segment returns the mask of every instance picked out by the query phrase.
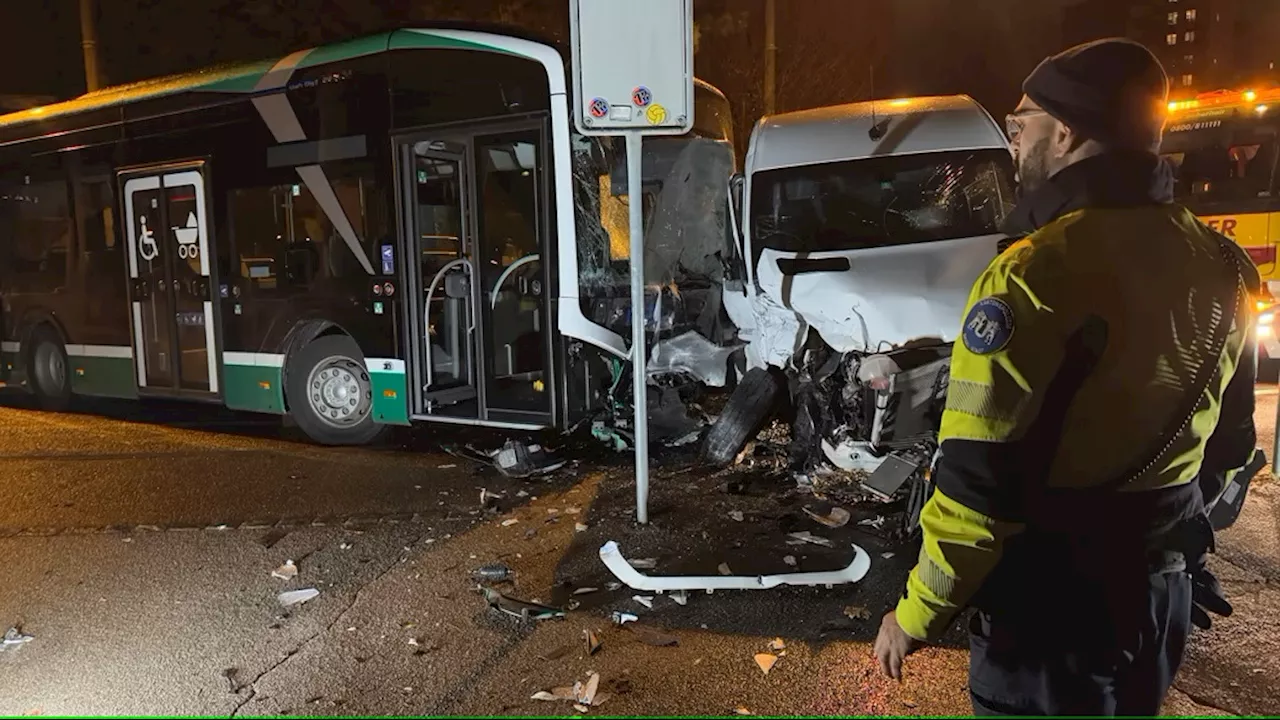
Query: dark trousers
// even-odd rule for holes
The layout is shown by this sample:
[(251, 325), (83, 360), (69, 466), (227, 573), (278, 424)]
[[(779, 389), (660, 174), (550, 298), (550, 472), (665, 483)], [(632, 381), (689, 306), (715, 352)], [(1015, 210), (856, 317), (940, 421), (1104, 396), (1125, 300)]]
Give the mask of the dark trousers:
[[(1105, 599), (1096, 594), (1053, 600), (1048, 612), (975, 614), (970, 623), (970, 688), (975, 716), (1006, 715), (1158, 715), (1166, 695), (1181, 664), (1191, 624), (1192, 588), (1189, 575), (1183, 571), (1149, 576), (1145, 594), (1137, 582), (1129, 591), (1108, 593)], [(1073, 607), (1072, 599), (1086, 604)]]

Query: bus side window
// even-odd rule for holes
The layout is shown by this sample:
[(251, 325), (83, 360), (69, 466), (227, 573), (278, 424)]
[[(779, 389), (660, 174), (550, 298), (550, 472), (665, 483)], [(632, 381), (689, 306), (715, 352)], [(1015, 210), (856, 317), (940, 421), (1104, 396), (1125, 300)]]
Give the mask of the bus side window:
[(41, 180), (23, 178), (0, 189), (0, 233), (9, 247), (4, 257), (8, 289), (18, 292), (44, 293), (66, 287), (71, 249), (74, 244), (74, 230), (70, 210), (68, 186), (64, 176)]
[(113, 185), (110, 177), (79, 180), (76, 185), (76, 200), (81, 245), (78, 272), (87, 300), (87, 318), (113, 326), (122, 326), (128, 323), (127, 307), (128, 299), (124, 256), (118, 241), (113, 195)]

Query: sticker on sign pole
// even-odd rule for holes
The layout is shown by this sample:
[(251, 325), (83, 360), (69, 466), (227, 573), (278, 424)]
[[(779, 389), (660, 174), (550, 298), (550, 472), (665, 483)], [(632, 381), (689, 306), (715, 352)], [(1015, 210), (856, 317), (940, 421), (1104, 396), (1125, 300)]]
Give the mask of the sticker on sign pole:
[(588, 109), (591, 116), (597, 119), (605, 118), (608, 115), (610, 107), (609, 103), (603, 98), (597, 97), (592, 100)]
[(652, 93), (646, 86), (637, 86), (632, 93), (632, 100), (633, 104), (639, 107), (647, 107), (652, 101)]

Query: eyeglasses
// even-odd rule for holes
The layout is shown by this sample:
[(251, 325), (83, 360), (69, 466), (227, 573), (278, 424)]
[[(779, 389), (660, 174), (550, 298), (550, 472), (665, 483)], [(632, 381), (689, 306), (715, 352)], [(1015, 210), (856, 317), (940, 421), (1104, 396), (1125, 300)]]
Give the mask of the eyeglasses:
[(1011, 142), (1016, 140), (1025, 127), (1025, 122), (1026, 118), (1038, 115), (1047, 114), (1046, 111), (1039, 109), (1027, 109), (1012, 113), (1006, 116), (1006, 133)]

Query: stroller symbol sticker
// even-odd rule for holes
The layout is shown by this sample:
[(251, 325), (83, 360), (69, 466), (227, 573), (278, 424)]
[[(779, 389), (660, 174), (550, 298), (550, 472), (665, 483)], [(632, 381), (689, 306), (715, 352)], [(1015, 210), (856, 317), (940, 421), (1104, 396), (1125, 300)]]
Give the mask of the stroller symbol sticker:
[(155, 259), (158, 254), (158, 247), (155, 241), (153, 231), (148, 227), (146, 216), (140, 216), (140, 236), (141, 246), (139, 249), (139, 254), (143, 260), (149, 262)]
[(190, 211), (185, 227), (173, 227), (178, 245), (178, 256), (183, 259), (196, 259), (199, 254), (199, 248), (197, 244), (199, 229), (198, 221), (194, 213)]

